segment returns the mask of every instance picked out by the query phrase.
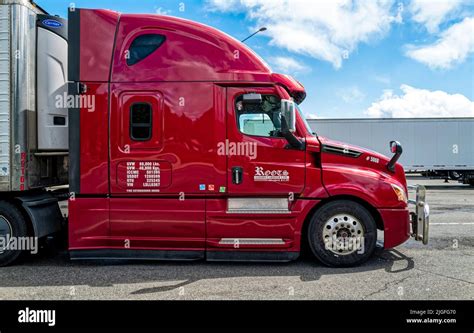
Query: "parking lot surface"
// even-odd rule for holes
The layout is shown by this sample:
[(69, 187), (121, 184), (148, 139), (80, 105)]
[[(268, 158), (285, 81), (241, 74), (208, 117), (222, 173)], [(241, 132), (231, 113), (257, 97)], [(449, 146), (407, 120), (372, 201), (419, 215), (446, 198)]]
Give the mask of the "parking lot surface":
[(311, 299), (315, 300), (332, 299), (356, 300), (373, 299), (395, 300), (414, 299), (474, 299), (474, 188), (451, 181), (447, 185), (441, 180), (428, 180), (410, 176), (409, 183), (419, 183), (428, 185), (427, 200), (431, 207), (430, 243), (426, 246), (411, 240), (395, 249), (386, 251), (378, 248), (374, 257), (360, 267), (339, 269), (325, 267), (310, 258), (305, 257), (291, 263), (219, 263), (197, 262), (129, 262), (119, 261), (70, 262), (65, 251), (46, 253), (15, 266), (0, 268), (0, 299), (62, 299), (67, 300), (90, 299), (124, 299), (128, 300), (149, 299), (191, 300), (198, 299)]

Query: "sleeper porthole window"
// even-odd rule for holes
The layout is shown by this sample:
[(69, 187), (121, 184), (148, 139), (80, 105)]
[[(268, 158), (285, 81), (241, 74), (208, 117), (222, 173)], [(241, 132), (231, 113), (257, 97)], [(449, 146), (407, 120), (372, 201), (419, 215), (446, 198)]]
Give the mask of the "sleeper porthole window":
[(157, 34), (143, 34), (134, 39), (129, 48), (129, 52), (126, 61), (128, 66), (132, 66), (143, 60), (157, 50), (165, 41), (165, 36)]

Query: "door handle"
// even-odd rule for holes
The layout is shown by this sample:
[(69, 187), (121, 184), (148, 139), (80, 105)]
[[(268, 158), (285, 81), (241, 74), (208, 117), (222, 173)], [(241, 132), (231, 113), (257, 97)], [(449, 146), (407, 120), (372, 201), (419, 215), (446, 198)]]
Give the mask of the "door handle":
[(243, 171), (242, 167), (233, 167), (232, 170), (232, 180), (233, 184), (234, 184), (238, 185), (242, 183), (243, 177)]

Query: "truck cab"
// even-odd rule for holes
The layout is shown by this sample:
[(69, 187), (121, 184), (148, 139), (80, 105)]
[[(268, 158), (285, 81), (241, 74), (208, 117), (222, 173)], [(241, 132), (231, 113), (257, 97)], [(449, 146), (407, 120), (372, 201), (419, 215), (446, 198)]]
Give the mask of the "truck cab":
[(384, 248), (393, 248), (411, 237), (427, 243), (428, 211), (423, 188), (419, 188), (414, 210), (409, 209), (408, 191), (403, 167), (396, 162), (403, 149), (397, 142), (390, 143), (394, 157), (389, 158), (368, 150), (321, 137), (311, 131), (299, 106), (307, 96), (304, 87), (290, 76), (273, 72), (267, 64), (247, 46), (222, 32), (205, 25), (169, 16), (141, 14), (121, 14), (114, 11), (70, 8), (68, 22), (68, 96), (72, 102), (68, 107), (69, 191), (68, 246), (71, 259), (123, 258), (128, 259), (239, 261), (294, 261), (305, 247), (323, 264), (333, 266), (361, 265), (375, 250), (378, 229), (383, 232)]
[[(339, 266), (359, 264), (369, 258), (375, 247), (377, 228), (384, 231), (384, 247), (390, 248), (405, 242), (411, 234), (406, 182), (403, 169), (396, 161), (369, 151), (320, 137), (312, 133), (298, 106), (306, 96), (305, 87), (289, 76), (275, 73), (248, 47), (216, 29), (197, 23), (168, 16), (120, 14), (112, 11), (76, 9), (69, 14), (69, 64), (70, 94), (92, 96), (96, 100), (92, 111), (81, 106), (70, 109), (70, 188), (74, 195), (69, 201), (69, 248), (73, 260), (103, 257), (127, 258), (288, 261), (298, 257), (303, 244), (307, 244), (317, 258), (325, 264)], [(395, 157), (400, 147), (394, 143)]]

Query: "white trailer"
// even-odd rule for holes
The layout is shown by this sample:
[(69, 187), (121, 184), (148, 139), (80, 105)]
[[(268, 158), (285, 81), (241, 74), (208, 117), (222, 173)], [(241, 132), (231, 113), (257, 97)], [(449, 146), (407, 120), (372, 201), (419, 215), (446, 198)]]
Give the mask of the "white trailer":
[(394, 140), (399, 141), (403, 147), (403, 153), (399, 161), (404, 167), (407, 172), (422, 172), (427, 174), (448, 175), (454, 179), (460, 178), (466, 183), (474, 183), (474, 118), (369, 118), (367, 119), (309, 119), (308, 121), (313, 130), (318, 134), (336, 140), (343, 141), (369, 148), (383, 154), (388, 154), (388, 147), (387, 142)]
[[(64, 185), (68, 183), (68, 108), (57, 104), (57, 96), (63, 96), (67, 89), (67, 20), (49, 15), (30, 0), (0, 0), (0, 236), (7, 240), (10, 235), (34, 237), (42, 239), (61, 230), (64, 221), (59, 210), (58, 201), (59, 194), (48, 189), (52, 186)], [(3, 246), (0, 250), (0, 263), (6, 264), (15, 260), (21, 251), (4, 251)]]

